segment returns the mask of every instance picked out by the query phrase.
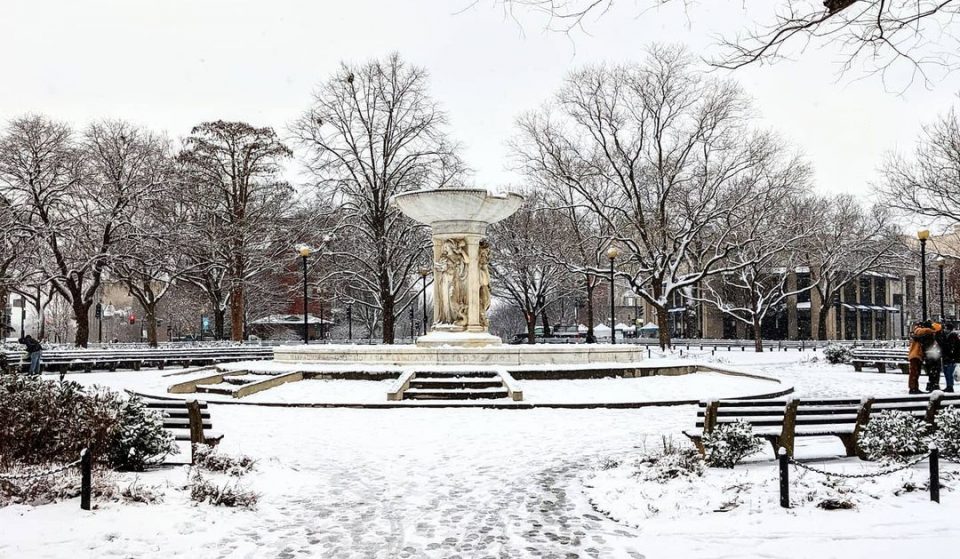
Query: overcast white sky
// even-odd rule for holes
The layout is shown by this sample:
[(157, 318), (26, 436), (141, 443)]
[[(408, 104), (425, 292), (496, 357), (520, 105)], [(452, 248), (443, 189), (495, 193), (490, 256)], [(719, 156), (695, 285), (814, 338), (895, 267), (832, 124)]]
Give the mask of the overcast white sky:
[[(492, 186), (520, 182), (506, 167), (506, 141), (514, 132), (513, 121), (520, 112), (537, 106), (555, 92), (567, 70), (596, 61), (624, 61), (639, 58), (645, 45), (655, 41), (684, 42), (696, 53), (705, 53), (717, 32), (735, 30), (747, 17), (739, 2), (713, 2), (686, 15), (678, 9), (663, 9), (639, 15), (634, 1), (629, 0), (572, 38), (543, 30), (535, 17), (526, 18), (521, 27), (488, 0), (425, 0), (0, 0), (0, 121), (33, 111), (81, 125), (97, 117), (124, 118), (180, 137), (201, 120), (238, 119), (282, 129), (309, 105), (312, 88), (343, 60), (361, 61), (395, 51), (431, 72), (433, 94), (449, 113), (452, 134), (465, 145), (467, 163), (476, 170), (475, 183)], [(884, 151), (911, 147), (920, 127), (955, 102), (960, 75), (946, 77), (929, 90), (916, 86), (901, 95), (885, 91), (878, 78), (856, 81), (837, 77), (836, 55), (824, 48), (792, 61), (732, 73), (756, 102), (765, 122), (803, 151), (815, 166), (819, 189), (828, 192), (846, 191), (867, 195)]]

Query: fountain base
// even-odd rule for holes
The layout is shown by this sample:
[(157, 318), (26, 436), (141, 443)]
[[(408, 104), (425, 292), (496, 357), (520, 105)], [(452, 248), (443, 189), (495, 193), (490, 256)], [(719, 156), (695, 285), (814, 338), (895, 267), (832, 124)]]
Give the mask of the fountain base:
[(487, 332), (453, 331), (443, 331), (436, 328), (427, 334), (416, 339), (416, 346), (428, 348), (451, 347), (466, 347), (473, 348), (493, 346), (498, 346), (502, 344), (502, 339)]

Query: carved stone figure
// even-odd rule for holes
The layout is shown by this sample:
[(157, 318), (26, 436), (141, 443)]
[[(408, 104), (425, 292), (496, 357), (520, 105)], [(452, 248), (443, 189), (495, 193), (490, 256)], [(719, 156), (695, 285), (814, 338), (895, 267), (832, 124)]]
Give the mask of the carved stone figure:
[(491, 250), (489, 244), (485, 241), (481, 241), (478, 254), (480, 302), (480, 322), (485, 328), (488, 327), (488, 319), (487, 315), (491, 301), (490, 278), (489, 265)]
[(466, 284), (469, 261), (465, 239), (445, 239), (441, 245), (438, 258), (435, 264), (437, 288), (436, 286), (435, 318), (437, 323), (465, 326), (467, 322), (467, 309), (468, 305)]

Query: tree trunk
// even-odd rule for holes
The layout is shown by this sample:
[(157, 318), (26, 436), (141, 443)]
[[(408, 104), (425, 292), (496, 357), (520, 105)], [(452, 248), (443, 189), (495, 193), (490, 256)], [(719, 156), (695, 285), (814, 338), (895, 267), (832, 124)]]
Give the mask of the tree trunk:
[(38, 333), (37, 340), (44, 340), (46, 337), (46, 322), (44, 317), (44, 313), (45, 307), (42, 303), (40, 296), (38, 295), (37, 302), (35, 306), (35, 310), (37, 315), (38, 329)]
[(381, 294), (381, 298), (383, 302), (382, 331), (382, 342), (385, 344), (395, 344), (395, 319), (394, 314), (395, 306), (395, 302), (392, 295)]
[(760, 321), (756, 314), (753, 317), (753, 328), (754, 332), (755, 352), (763, 352), (761, 325)]
[(661, 350), (665, 350), (666, 348), (671, 347), (671, 337), (669, 329), (668, 314), (665, 307), (655, 307), (656, 315), (657, 313), (658, 334)]
[(216, 340), (220, 340), (224, 339), (225, 325), (225, 316), (226, 312), (225, 309), (217, 305), (213, 313), (214, 315), (214, 337)]
[(594, 290), (594, 286), (591, 281), (589, 276), (586, 276), (586, 286), (587, 296), (586, 300), (587, 322), (586, 343), (591, 344), (596, 343), (596, 339), (594, 331), (594, 312), (592, 296)]
[(524, 312), (525, 321), (527, 328), (527, 344), (535, 344), (536, 342), (535, 330), (537, 317), (534, 313), (529, 311)]
[(827, 340), (826, 331), (827, 319), (829, 308), (821, 305), (820, 312), (818, 317), (817, 326), (817, 331), (814, 337), (815, 340)]
[(144, 306), (145, 315), (147, 327), (147, 335), (148, 345), (151, 347), (158, 347), (157, 321), (156, 312), (157, 303), (156, 302)]
[(244, 327), (244, 286), (238, 283), (232, 287), (230, 302), (231, 320), (231, 339), (234, 341), (243, 341)]
[(545, 305), (541, 311), (541, 320), (543, 331), (543, 337), (551, 337), (551, 330), (549, 325), (549, 321)]
[[(93, 300), (86, 302), (75, 302), (72, 304), (76, 325), (75, 346), (80, 347), (87, 348), (89, 339), (89, 311)], [(79, 300), (79, 296), (75, 296), (75, 301)]]

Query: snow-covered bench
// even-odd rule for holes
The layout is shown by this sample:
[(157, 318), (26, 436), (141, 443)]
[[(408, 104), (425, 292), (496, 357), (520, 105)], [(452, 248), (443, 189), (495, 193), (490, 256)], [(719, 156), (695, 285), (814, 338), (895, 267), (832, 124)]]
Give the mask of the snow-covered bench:
[(186, 401), (176, 400), (144, 399), (144, 403), (150, 409), (160, 412), (163, 418), (163, 427), (172, 433), (178, 441), (189, 441), (193, 444), (217, 445), (223, 439), (223, 434), (212, 430), (212, 424), (208, 407), (206, 402), (191, 400)]
[(905, 374), (909, 372), (908, 352), (906, 348), (855, 348), (851, 350), (851, 362), (855, 371), (860, 372), (865, 367), (876, 367), (880, 373), (885, 373), (888, 368), (898, 369)]
[(701, 402), (698, 409), (696, 426), (701, 432), (683, 431), (694, 442), (701, 454), (706, 453), (701, 439), (719, 425), (740, 420), (751, 425), (755, 435), (770, 442), (775, 454), (781, 446), (792, 456), (796, 437), (809, 436), (834, 436), (839, 438), (844, 445), (847, 456), (859, 455), (856, 441), (860, 431), (869, 421), (871, 413), (886, 410), (898, 410), (907, 412), (932, 424), (936, 413), (942, 406), (960, 406), (960, 394), (945, 394), (937, 392), (930, 395), (856, 399), (774, 400), (717, 400)]
[[(43, 369), (58, 371), (62, 374), (70, 370), (82, 370), (88, 372), (95, 369), (114, 371), (118, 368), (128, 368), (138, 370), (142, 367), (154, 366), (161, 369), (170, 364), (179, 364), (184, 366), (213, 364), (232, 361), (272, 359), (273, 351), (271, 347), (257, 346), (222, 346), (220, 347), (189, 347), (142, 349), (53, 349), (44, 351), (41, 361)], [(20, 359), (21, 366), (25, 361)]]

